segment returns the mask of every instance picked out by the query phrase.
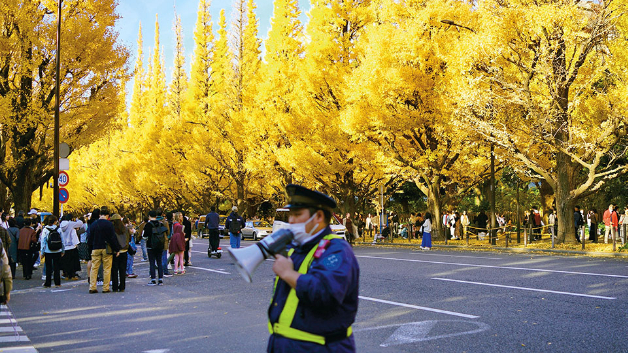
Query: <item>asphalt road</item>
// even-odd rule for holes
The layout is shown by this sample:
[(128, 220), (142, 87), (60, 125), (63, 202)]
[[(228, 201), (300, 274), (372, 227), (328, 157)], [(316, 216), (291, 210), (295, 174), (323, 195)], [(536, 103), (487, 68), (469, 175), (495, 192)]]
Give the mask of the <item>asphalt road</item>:
[[(628, 262), (624, 260), (553, 256), (387, 248), (365, 246), (354, 248), (361, 267), (360, 306), (354, 329), (358, 352), (628, 352)], [(20, 268), (9, 308), (0, 310), (0, 352), (18, 352), (13, 348), (24, 347), (23, 351), (58, 352), (264, 352), (268, 336), (266, 314), (273, 283), (272, 262), (266, 261), (257, 269), (251, 285), (243, 281), (226, 254), (220, 259), (206, 257), (207, 239), (194, 241), (192, 263), (185, 275), (166, 278), (164, 286), (148, 287), (148, 264), (136, 261), (137, 279), (128, 279), (126, 293), (88, 294), (87, 281), (63, 282), (61, 288), (43, 289), (39, 280), (23, 281)], [(229, 242), (225, 239), (221, 242), (225, 250)], [(33, 278), (42, 276), (39, 269)]]

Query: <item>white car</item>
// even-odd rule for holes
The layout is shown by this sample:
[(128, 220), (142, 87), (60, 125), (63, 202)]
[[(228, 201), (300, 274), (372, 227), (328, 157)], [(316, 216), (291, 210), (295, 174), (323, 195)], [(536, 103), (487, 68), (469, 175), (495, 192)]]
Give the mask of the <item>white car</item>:
[(255, 221), (249, 221), (245, 222), (245, 227), (241, 230), (242, 234), (242, 238), (252, 238), (253, 240), (257, 240), (263, 238), (268, 235), (272, 233), (273, 227), (270, 223), (265, 221), (257, 220)]
[[(288, 228), (288, 215), (289, 209), (285, 208), (280, 208), (276, 210), (276, 216), (272, 226), (272, 233), (280, 229)], [(346, 229), (344, 225), (337, 219), (335, 215), (332, 215), (330, 226), (331, 230), (338, 235), (342, 236), (346, 241)]]

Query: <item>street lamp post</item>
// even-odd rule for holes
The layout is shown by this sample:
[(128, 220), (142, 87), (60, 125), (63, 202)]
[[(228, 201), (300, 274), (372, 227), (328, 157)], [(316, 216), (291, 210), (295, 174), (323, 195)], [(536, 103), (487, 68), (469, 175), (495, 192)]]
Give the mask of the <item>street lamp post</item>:
[(56, 59), (56, 77), (55, 100), (55, 110), (54, 133), (54, 180), (53, 203), (53, 214), (58, 217), (60, 216), (59, 203), (59, 151), (60, 139), (59, 135), (60, 123), (60, 69), (61, 33), (61, 10), (62, 0), (58, 0), (57, 27)]

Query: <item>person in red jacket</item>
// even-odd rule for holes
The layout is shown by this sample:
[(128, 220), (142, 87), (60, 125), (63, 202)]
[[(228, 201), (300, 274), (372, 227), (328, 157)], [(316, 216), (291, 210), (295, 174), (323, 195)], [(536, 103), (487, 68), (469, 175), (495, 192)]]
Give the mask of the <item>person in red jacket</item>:
[(605, 212), (603, 216), (603, 220), (605, 224), (605, 235), (604, 240), (607, 245), (609, 238), (609, 232), (611, 235), (611, 240), (615, 238), (617, 234), (617, 229), (619, 222), (618, 215), (614, 208), (614, 204), (610, 204), (608, 209)]
[(183, 217), (181, 211), (174, 214), (173, 235), (169, 244), (169, 250), (171, 254), (175, 254), (174, 274), (185, 274), (184, 265), (184, 253), (186, 246), (185, 233), (184, 235)]

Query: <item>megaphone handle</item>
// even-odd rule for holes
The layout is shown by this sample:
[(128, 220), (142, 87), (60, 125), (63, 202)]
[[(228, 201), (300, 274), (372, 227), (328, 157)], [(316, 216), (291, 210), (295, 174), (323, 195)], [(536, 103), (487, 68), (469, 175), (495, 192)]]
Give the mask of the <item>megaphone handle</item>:
[(288, 250), (284, 248), (281, 252), (281, 255), (285, 257), (289, 257)]

